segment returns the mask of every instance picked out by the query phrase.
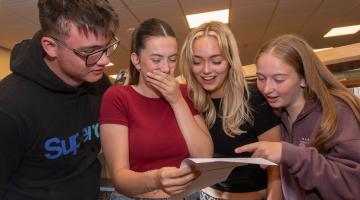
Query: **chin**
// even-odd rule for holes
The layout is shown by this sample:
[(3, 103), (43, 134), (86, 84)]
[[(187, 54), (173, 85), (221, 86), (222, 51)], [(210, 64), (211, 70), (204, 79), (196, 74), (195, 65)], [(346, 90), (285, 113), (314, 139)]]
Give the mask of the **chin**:
[(216, 90), (214, 89), (217, 88), (212, 85), (205, 84), (201, 84), (202, 88), (207, 92), (213, 92), (211, 91)]
[(269, 105), (273, 108), (280, 108), (284, 107), (284, 105), (278, 102), (273, 102), (275, 103), (269, 103)]
[(85, 78), (86, 83), (87, 82), (91, 82), (89, 83), (95, 82), (101, 79), (103, 75), (103, 72), (102, 74), (94, 75), (90, 77)]

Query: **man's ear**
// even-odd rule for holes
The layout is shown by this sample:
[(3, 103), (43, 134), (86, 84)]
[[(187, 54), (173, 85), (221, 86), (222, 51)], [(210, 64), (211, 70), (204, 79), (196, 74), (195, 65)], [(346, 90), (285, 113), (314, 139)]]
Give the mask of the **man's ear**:
[(131, 56), (131, 61), (132, 63), (139, 72), (141, 68), (140, 65), (140, 59), (139, 57), (136, 53), (132, 52), (130, 58)]
[(56, 42), (52, 39), (48, 37), (42, 37), (41, 40), (41, 45), (44, 50), (48, 56), (53, 58), (57, 57), (57, 46)]

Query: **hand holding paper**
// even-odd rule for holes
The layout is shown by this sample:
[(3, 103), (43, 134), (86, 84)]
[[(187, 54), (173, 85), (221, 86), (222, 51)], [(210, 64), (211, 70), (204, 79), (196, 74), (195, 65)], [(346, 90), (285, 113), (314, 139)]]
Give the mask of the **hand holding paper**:
[(249, 164), (270, 165), (277, 165), (270, 161), (260, 158), (189, 158), (182, 161), (181, 168), (184, 167), (190, 166), (201, 172), (201, 175), (195, 180), (193, 182), (185, 191), (179, 194), (171, 196), (171, 200), (177, 200), (181, 199), (190, 194), (201, 190), (202, 189), (220, 182), (226, 180), (229, 175), (234, 168), (240, 166)]
[(157, 171), (156, 177), (158, 187), (167, 194), (172, 195), (184, 192), (189, 185), (201, 174), (192, 167), (190, 167), (186, 166), (181, 168), (171, 167), (164, 167)]

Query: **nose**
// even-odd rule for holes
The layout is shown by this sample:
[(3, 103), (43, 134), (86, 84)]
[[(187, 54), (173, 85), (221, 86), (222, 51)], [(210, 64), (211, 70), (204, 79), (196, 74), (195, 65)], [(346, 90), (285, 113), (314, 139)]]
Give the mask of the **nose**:
[(267, 79), (266, 82), (265, 80), (263, 84), (262, 82), (262, 90), (264, 94), (270, 94), (273, 90), (274, 89), (273, 86), (273, 82), (272, 84), (271, 80)]
[(103, 52), (102, 56), (100, 58), (97, 63), (97, 65), (102, 66), (104, 66), (110, 63), (110, 59), (108, 55), (104, 52)]
[(209, 74), (211, 71), (211, 67), (209, 63), (210, 62), (204, 62), (203, 69), (203, 73), (205, 74)]
[(160, 71), (164, 73), (169, 73), (170, 71), (170, 64), (168, 60), (163, 60), (165, 61), (161, 62), (160, 67)]

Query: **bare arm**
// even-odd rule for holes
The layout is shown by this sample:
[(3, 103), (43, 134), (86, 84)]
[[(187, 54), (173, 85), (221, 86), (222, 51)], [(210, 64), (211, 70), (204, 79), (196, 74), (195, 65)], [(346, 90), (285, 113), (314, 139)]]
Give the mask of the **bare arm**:
[(146, 193), (152, 192), (155, 194), (161, 191), (164, 193), (171, 195), (184, 191), (189, 184), (197, 177), (197, 173), (189, 168), (164, 167), (164, 168), (142, 172), (136, 172), (130, 169), (129, 160), (128, 128), (126, 126), (115, 124), (103, 124), (100, 126), (101, 136), (101, 142), (105, 158), (110, 170), (111, 175), (114, 184), (117, 191), (125, 195), (132, 196), (140, 195)]
[(172, 106), (178, 123), (180, 129), (185, 139), (191, 157), (212, 157), (213, 151), (213, 145), (212, 140), (204, 121), (200, 115), (193, 116), (187, 104), (182, 97), (182, 100), (175, 105)]

